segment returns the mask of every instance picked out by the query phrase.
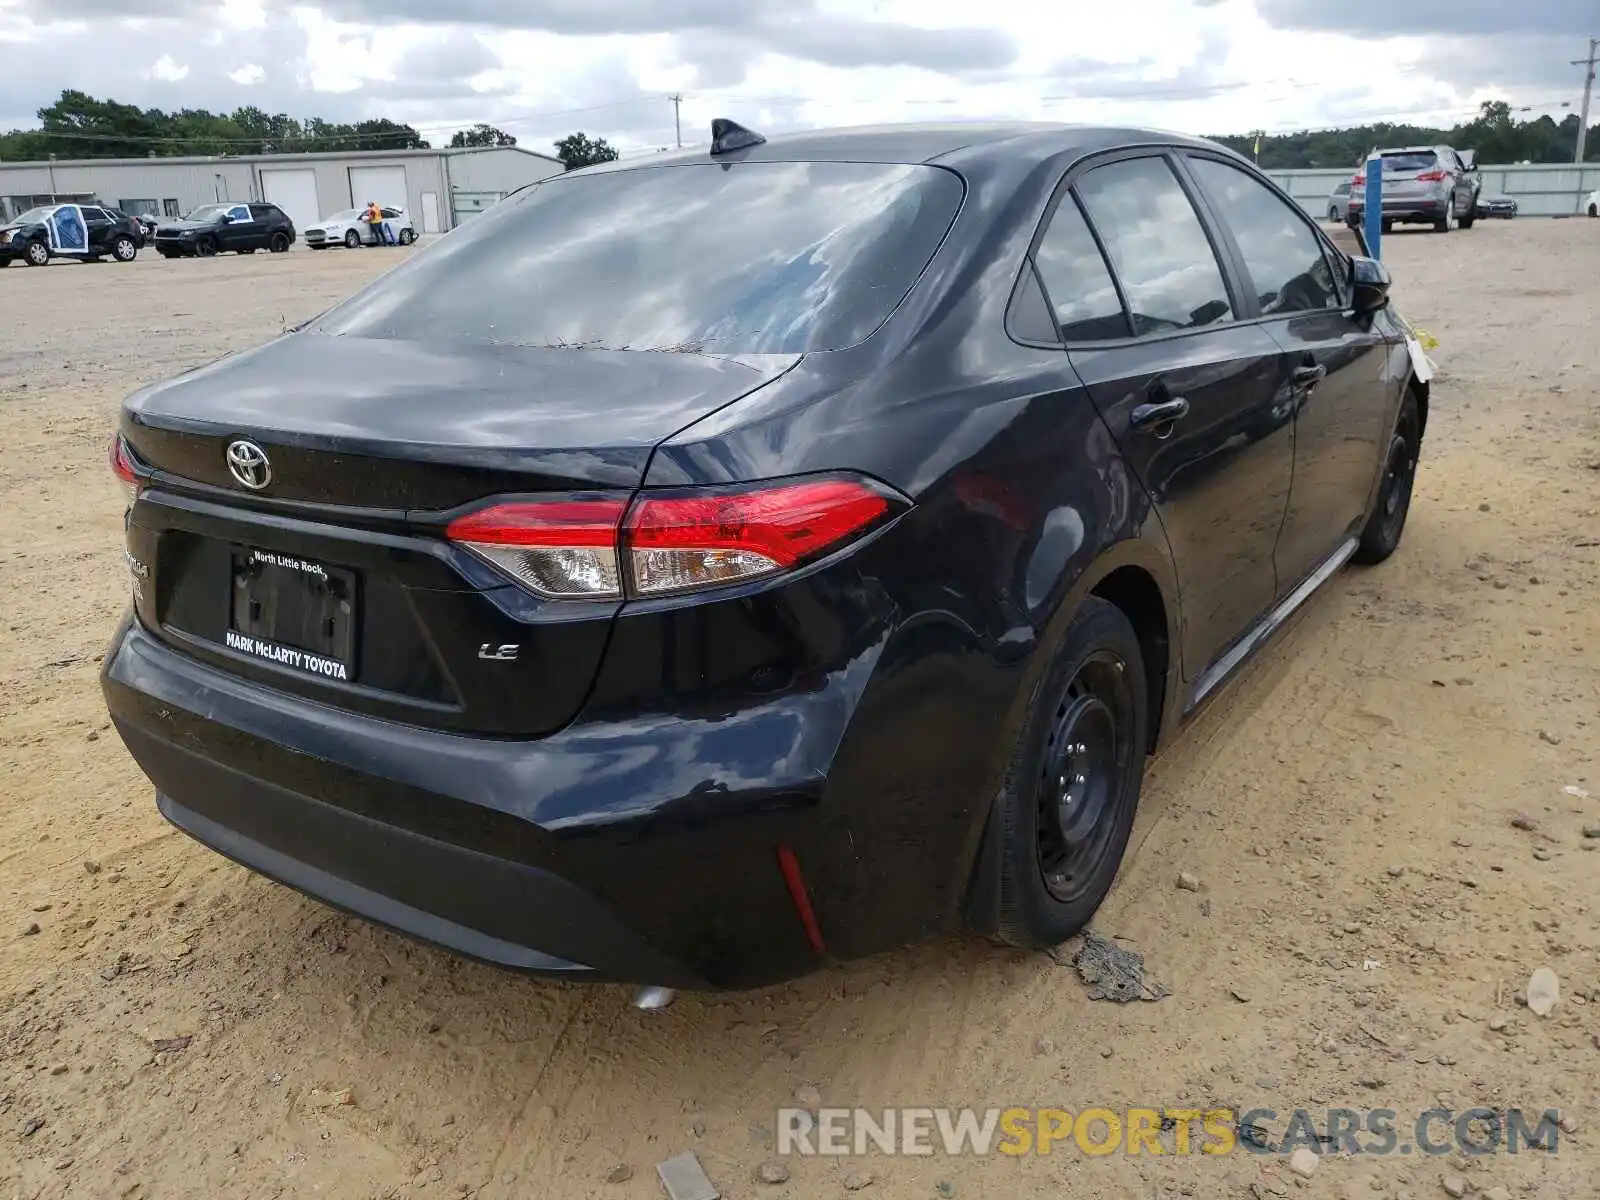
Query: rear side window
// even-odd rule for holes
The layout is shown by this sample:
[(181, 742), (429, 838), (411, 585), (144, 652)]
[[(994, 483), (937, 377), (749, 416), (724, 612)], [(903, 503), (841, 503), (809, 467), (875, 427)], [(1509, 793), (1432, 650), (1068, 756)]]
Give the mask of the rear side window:
[(1036, 266), (1065, 341), (1069, 343), (1124, 338), (1131, 332), (1110, 272), (1073, 196), (1064, 195), (1035, 251)]
[(1344, 196), (1349, 194), (1351, 190), (1351, 185), (1349, 181), (1344, 181), (1335, 188), (1334, 195)]
[(1226, 222), (1240, 250), (1263, 315), (1322, 310), (1339, 306), (1338, 296), (1322, 242), (1299, 212), (1246, 172), (1225, 163), (1207, 159), (1189, 159), (1189, 165), (1222, 220)]
[(719, 353), (798, 353), (846, 348), (875, 333), (917, 281), (953, 222), (965, 193), (957, 175), (931, 166), (836, 162), (706, 163), (554, 177), (508, 198), (345, 302), (308, 328), (314, 333), (422, 341), (451, 340), (544, 347), (680, 350)]
[(1232, 308), (1222, 272), (1200, 219), (1165, 159), (1154, 157), (1117, 162), (1090, 170), (1075, 184), (1088, 216), (1105, 245), (1123, 289), (1136, 335), (1141, 335), (1207, 326), (1232, 317)]

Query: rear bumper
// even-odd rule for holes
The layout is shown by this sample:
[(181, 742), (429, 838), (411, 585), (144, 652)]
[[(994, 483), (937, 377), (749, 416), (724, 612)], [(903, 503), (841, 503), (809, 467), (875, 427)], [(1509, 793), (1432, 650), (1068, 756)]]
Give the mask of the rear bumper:
[[(1420, 199), (1407, 199), (1384, 200), (1382, 204), (1382, 214), (1385, 219), (1400, 220), (1418, 220), (1435, 221), (1446, 216), (1448, 209), (1448, 201), (1440, 199)], [(1349, 219), (1354, 220), (1363, 216), (1365, 207), (1364, 203), (1352, 203), (1349, 207)]]
[(827, 859), (819, 803), (838, 742), (839, 713), (854, 707), (842, 684), (719, 719), (648, 719), (576, 726), (532, 743), (432, 732), (322, 706), (214, 669), (172, 649), (127, 619), (107, 652), (101, 682), (115, 728), (157, 790), (159, 810), (176, 826), (237, 862), (332, 905), (417, 938), (515, 970), (570, 979), (624, 981), (696, 989), (748, 988), (806, 973), (823, 961), (802, 925), (776, 855), (788, 846), (802, 865)]

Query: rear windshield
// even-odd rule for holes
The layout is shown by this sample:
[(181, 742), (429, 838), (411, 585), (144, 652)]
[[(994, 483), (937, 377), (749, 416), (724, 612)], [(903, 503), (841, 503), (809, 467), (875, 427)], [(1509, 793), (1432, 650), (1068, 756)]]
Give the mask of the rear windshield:
[(706, 163), (554, 177), (500, 203), (310, 325), (311, 333), (422, 341), (458, 340), (523, 346), (756, 353), (795, 353), (846, 348), (871, 336), (905, 297), (948, 231), (964, 195), (957, 175), (928, 166), (822, 162)]
[(1382, 155), (1385, 171), (1400, 172), (1424, 172), (1437, 166), (1437, 155), (1431, 151), (1415, 151), (1413, 152), (1386, 152)]

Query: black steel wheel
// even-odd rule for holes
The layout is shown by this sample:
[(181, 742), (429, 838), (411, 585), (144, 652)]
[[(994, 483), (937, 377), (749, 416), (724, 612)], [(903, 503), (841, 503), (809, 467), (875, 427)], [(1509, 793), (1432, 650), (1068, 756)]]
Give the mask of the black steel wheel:
[(1414, 397), (1408, 390), (1391, 441), (1376, 505), (1363, 532), (1354, 558), (1358, 563), (1373, 564), (1384, 561), (1394, 553), (1402, 537), (1409, 511), (1420, 450), (1421, 428), (1419, 409)]
[(207, 257), (216, 255), (218, 248), (215, 238), (205, 237), (198, 240), (195, 246), (195, 254), (200, 257)]
[(1037, 783), (1037, 819), (1038, 867), (1046, 889), (1057, 902), (1073, 903), (1093, 878), (1117, 822), (1117, 808), (1128, 800), (1122, 784), (1124, 759), (1131, 753), (1132, 697), (1125, 661), (1109, 650), (1099, 650), (1082, 663), (1058, 704)]
[(1038, 949), (1057, 945), (1085, 927), (1112, 886), (1128, 840), (1137, 806), (1148, 742), (1148, 695), (1140, 643), (1125, 614), (1107, 601), (1092, 596), (1084, 599), (1038, 688), (1000, 797), (1002, 829), (999, 917), (999, 938), (1013, 945)]
[(287, 252), (291, 247), (291, 240), (285, 232), (279, 230), (272, 235), (268, 247), (271, 253), (277, 254)]

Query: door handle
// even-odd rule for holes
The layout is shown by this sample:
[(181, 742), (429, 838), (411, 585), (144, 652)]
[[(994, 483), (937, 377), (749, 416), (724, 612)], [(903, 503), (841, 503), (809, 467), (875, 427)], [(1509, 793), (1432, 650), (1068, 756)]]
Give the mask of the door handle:
[(1311, 387), (1322, 381), (1327, 376), (1327, 369), (1325, 365), (1319, 364), (1308, 364), (1296, 368), (1292, 374), (1293, 384), (1297, 387)]
[(1157, 430), (1185, 417), (1190, 412), (1190, 403), (1183, 397), (1173, 397), (1159, 402), (1140, 404), (1133, 409), (1129, 419), (1130, 427), (1135, 430)]

